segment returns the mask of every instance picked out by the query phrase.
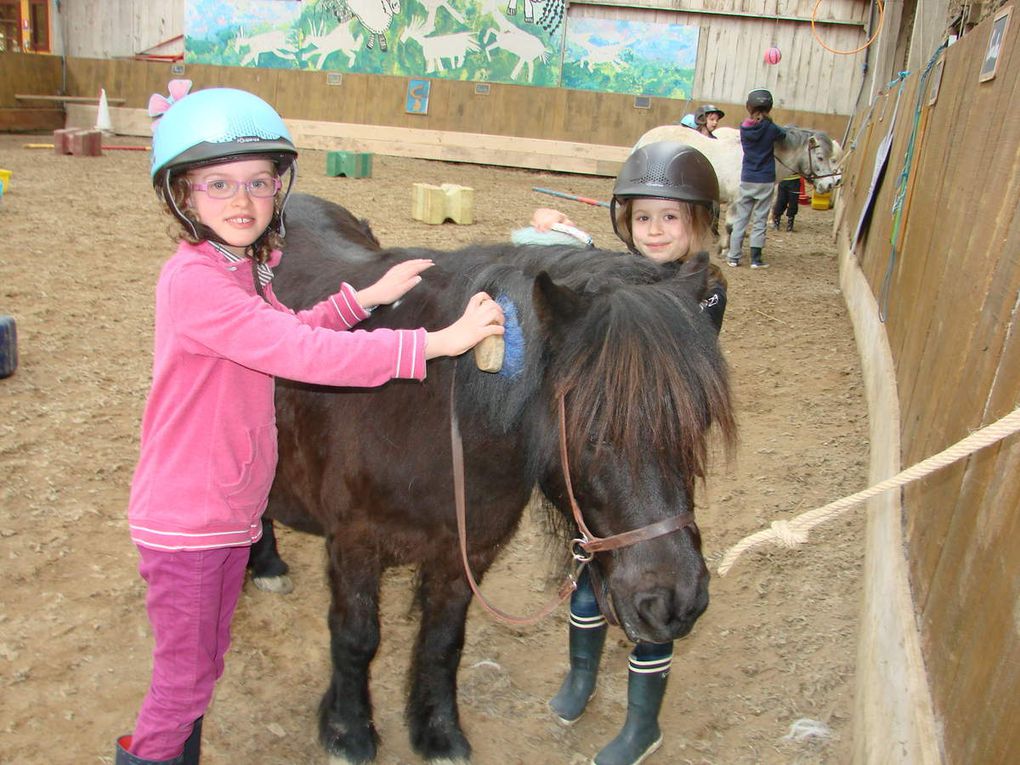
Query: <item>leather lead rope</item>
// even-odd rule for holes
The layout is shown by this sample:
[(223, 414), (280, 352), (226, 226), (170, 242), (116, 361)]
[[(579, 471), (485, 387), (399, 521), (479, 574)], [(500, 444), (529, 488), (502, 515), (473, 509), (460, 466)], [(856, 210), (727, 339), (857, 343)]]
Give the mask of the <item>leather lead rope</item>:
[(564, 396), (562, 392), (558, 397), (561, 464), (566, 488), (574, 519), (582, 535), (581, 538), (573, 540), (574, 548), (580, 547), (588, 556), (584, 562), (590, 561), (594, 553), (621, 548), (677, 531), (694, 523), (694, 515), (689, 511), (683, 511), (679, 514), (640, 528), (604, 537), (599, 537), (590, 531), (585, 523), (580, 509), (573, 492), (570, 474), (566, 436), (566, 422)]
[(470, 587), (480, 604), (490, 615), (507, 624), (518, 626), (528, 626), (538, 622), (550, 614), (566, 600), (577, 587), (576, 580), (580, 570), (580, 566), (567, 578), (554, 597), (549, 601), (534, 615), (522, 617), (507, 613), (490, 603), (480, 590), (471, 570), (468, 553), (465, 489), (465, 475), (462, 440), (459, 429), (454, 393), (455, 371), (451, 376), (450, 414), (454, 488), (459, 542), (464, 570)]

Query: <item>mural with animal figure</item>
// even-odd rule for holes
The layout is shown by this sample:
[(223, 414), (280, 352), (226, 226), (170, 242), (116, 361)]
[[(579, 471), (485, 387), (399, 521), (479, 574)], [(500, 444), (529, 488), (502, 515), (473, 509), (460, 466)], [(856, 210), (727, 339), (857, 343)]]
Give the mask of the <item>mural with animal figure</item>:
[[(288, 209), (287, 253), (273, 283), (278, 296), (294, 309), (318, 300), (339, 282), (368, 283), (403, 258), (430, 257), (436, 262), (423, 281), (394, 306), (379, 307), (363, 328), (438, 325), (457, 315), (469, 294), (484, 288), (501, 302), (509, 319), (504, 364), (498, 373), (480, 372), (471, 354), (431, 363), (426, 381), (364, 390), (318, 387), (278, 381), (277, 400), (280, 458), (266, 516), (265, 534), (251, 555), (253, 581), (279, 585), (287, 570), (275, 549), (271, 520), (325, 535), (331, 599), (328, 616), (333, 670), (319, 708), (319, 740), (337, 762), (365, 763), (375, 758), (379, 744), (369, 693), (369, 668), (380, 644), (379, 595), (382, 571), (395, 565), (415, 565), (420, 626), (412, 654), (405, 714), (413, 747), (426, 761), (467, 761), (472, 750), (459, 721), (457, 673), (472, 592), (460, 557), (450, 416), (455, 413), (463, 446), (467, 565), (479, 581), (515, 530), (537, 486), (564, 532), (564, 559), (568, 561), (572, 536), (593, 558), (604, 608), (633, 640), (667, 641), (687, 635), (708, 604), (708, 574), (694, 517), (696, 480), (705, 475), (711, 435), (731, 446), (736, 434), (727, 370), (712, 324), (698, 305), (706, 289), (707, 255), (678, 266), (589, 249), (495, 244), (450, 251), (380, 248), (369, 227), (340, 206), (297, 194)], [(598, 540), (616, 549), (593, 553)], [(618, 535), (635, 531), (641, 541)]]
[(564, 0), (464, 0), (455, 4), (448, 0), (311, 0), (301, 3), (283, 3), (273, 0), (187, 0), (185, 16), (184, 60), (190, 64), (321, 70), (520, 84), (648, 95), (666, 98), (689, 98), (693, 86), (699, 34), (698, 26), (578, 17), (568, 20)]
[[(825, 132), (791, 125), (784, 125), (785, 137), (774, 145), (777, 179), (795, 172), (811, 183), (820, 195), (831, 191), (840, 181), (840, 161), (843, 153), (840, 145)], [(711, 161), (719, 180), (721, 201), (727, 204), (738, 197), (743, 153), (738, 129), (724, 127), (717, 128), (712, 139), (681, 124), (654, 127), (640, 137), (634, 148), (658, 141), (668, 140), (688, 144), (698, 149)], [(728, 204), (725, 234), (720, 237), (721, 252), (726, 250), (731, 229), (732, 206)]]

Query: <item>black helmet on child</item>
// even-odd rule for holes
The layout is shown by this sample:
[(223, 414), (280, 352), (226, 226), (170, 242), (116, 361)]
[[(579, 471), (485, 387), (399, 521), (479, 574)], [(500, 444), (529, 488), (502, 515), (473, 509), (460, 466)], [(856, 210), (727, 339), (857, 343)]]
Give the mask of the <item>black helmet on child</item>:
[(754, 89), (747, 94), (746, 107), (749, 111), (756, 111), (769, 112), (773, 107), (773, 97), (770, 91), (766, 89)]
[(703, 125), (707, 124), (707, 115), (713, 113), (718, 115), (721, 120), (726, 114), (719, 108), (711, 104), (707, 104), (699, 107), (695, 113), (695, 119), (698, 125)]
[(718, 207), (720, 196), (718, 178), (712, 165), (703, 153), (691, 146), (673, 141), (660, 141), (641, 146), (633, 151), (624, 163), (618, 175), (613, 191), (610, 213), (615, 233), (626, 241), (618, 227), (616, 208), (619, 201), (636, 198), (656, 198), (682, 201), (705, 206), (714, 213)]

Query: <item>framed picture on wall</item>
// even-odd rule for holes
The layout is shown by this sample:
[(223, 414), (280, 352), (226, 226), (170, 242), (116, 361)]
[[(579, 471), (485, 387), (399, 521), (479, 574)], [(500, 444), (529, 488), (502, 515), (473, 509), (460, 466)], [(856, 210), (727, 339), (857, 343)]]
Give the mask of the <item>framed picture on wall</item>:
[(1013, 6), (1008, 6), (997, 12), (994, 17), (988, 44), (979, 75), (979, 82), (989, 81), (995, 77), (1007, 31)]

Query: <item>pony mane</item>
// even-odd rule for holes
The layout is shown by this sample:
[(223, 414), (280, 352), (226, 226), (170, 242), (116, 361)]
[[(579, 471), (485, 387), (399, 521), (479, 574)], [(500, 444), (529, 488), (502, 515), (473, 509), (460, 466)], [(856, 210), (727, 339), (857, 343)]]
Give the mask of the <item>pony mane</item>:
[(834, 156), (834, 141), (826, 132), (804, 128), (792, 124), (783, 126), (785, 133), (783, 144), (790, 148), (797, 148), (804, 145), (811, 136), (815, 136), (820, 143), (826, 150), (829, 156)]
[(692, 482), (705, 476), (710, 428), (715, 425), (728, 451), (735, 442), (736, 429), (726, 365), (709, 320), (702, 315), (697, 301), (678, 279), (647, 285), (620, 285), (599, 295), (588, 312), (585, 327), (569, 336), (558, 365), (557, 386), (566, 396), (568, 440), (576, 444), (588, 440), (608, 445), (634, 468), (652, 458), (662, 470), (680, 470)]
[(517, 427), (543, 382), (548, 363), (546, 330), (542, 327), (533, 304), (534, 279), (543, 271), (558, 284), (580, 293), (588, 293), (628, 284), (650, 284), (672, 273), (646, 260), (614, 252), (578, 248), (572, 245), (546, 246), (520, 246), (509, 244), (482, 248), (470, 248), (454, 254), (460, 263), (475, 261), (477, 267), (466, 266), (461, 290), (450, 290), (455, 299), (463, 301), (469, 295), (482, 289), (497, 298), (510, 300), (513, 304), (523, 340), (519, 370), (514, 376), (476, 372), (471, 354), (463, 355), (457, 362), (458, 411), (460, 417), (482, 416), (499, 432), (506, 433)]

